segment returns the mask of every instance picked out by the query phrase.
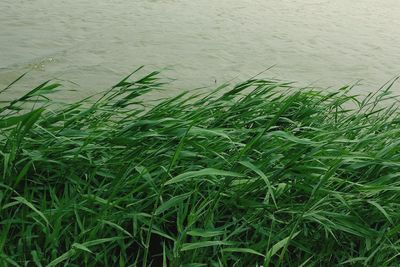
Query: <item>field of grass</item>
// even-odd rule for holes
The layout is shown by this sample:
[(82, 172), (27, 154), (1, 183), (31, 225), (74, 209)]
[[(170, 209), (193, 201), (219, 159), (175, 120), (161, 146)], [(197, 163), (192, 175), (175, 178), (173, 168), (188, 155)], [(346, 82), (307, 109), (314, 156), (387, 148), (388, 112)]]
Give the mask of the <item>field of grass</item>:
[[(400, 261), (400, 129), (399, 103), (389, 94), (391, 83), (374, 93), (364, 97), (353, 96), (349, 86), (331, 92), (309, 88), (297, 90), (287, 83), (257, 79), (251, 79), (235, 86), (224, 85), (208, 93), (188, 92), (159, 101), (151, 106), (143, 95), (171, 86), (162, 83), (155, 72), (143, 77), (129, 76), (101, 95), (72, 103), (61, 105), (50, 100), (52, 92), (59, 89), (58, 84), (45, 83), (14, 101), (3, 103), (0, 112), (0, 266), (269, 266), (398, 266)], [(2, 91), (12, 90), (18, 83)]]

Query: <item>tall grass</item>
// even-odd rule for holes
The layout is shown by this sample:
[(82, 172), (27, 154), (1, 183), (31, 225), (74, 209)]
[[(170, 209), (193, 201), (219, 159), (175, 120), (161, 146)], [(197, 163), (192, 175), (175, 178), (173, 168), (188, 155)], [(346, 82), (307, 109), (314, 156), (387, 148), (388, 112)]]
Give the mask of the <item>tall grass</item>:
[(0, 110), (0, 266), (300, 266), (396, 266), (400, 261), (400, 118), (396, 100), (381, 105), (389, 96), (390, 84), (373, 94), (363, 97), (354, 96), (348, 86), (332, 92), (307, 89), (295, 90), (291, 84), (258, 79), (249, 80), (235, 86), (222, 86), (207, 94), (183, 93), (149, 106), (149, 102), (140, 100), (145, 93), (165, 87), (157, 78), (157, 71), (141, 78), (127, 77), (100, 96), (59, 106), (46, 97), (60, 85), (47, 82), (16, 100), (6, 103)]

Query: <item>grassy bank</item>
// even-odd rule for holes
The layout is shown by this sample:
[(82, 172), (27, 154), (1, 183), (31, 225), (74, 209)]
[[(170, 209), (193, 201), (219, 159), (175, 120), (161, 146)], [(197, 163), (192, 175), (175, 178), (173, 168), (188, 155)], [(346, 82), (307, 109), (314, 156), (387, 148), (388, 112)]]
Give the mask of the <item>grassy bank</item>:
[[(362, 98), (353, 96), (347, 87), (331, 92), (308, 89), (292, 90), (290, 84), (261, 80), (250, 80), (235, 86), (223, 86), (208, 94), (198, 95), (187, 93), (166, 99), (151, 107), (141, 102), (142, 95), (167, 86), (160, 83), (155, 72), (141, 78), (128, 77), (99, 97), (59, 106), (44, 97), (57, 88), (58, 84), (43, 84), (15, 101), (7, 103), (0, 109), (0, 256), (1, 266), (209, 266), (364, 266), (395, 266), (400, 260), (400, 118), (396, 104), (382, 108), (381, 103), (387, 98), (390, 85), (374, 94)], [(19, 109), (27, 106), (31, 107), (28, 113)]]

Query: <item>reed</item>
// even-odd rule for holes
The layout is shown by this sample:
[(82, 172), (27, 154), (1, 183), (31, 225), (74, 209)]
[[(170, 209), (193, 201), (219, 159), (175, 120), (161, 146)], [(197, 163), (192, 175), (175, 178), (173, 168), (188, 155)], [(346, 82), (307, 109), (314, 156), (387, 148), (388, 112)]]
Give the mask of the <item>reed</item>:
[(208, 93), (185, 92), (173, 97), (169, 97), (150, 106), (144, 95), (169, 86), (157, 78), (158, 71), (136, 79), (135, 72), (101, 95), (62, 105), (51, 102), (49, 93), (59, 89), (60, 84), (44, 83), (16, 100), (6, 103), (0, 110), (0, 266), (302, 266), (394, 266), (400, 262), (400, 120), (397, 101), (389, 94), (392, 83), (365, 97), (353, 95), (350, 86), (331, 92), (311, 88), (295, 89), (291, 84), (254, 78), (234, 86), (224, 85)]

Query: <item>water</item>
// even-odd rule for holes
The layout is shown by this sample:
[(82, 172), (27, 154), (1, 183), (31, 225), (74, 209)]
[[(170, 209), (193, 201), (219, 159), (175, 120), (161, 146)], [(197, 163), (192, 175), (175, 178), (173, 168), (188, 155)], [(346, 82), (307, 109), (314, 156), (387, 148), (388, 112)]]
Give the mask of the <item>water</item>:
[(338, 86), (362, 79), (363, 86), (357, 90), (373, 90), (400, 73), (400, 0), (360, 0), (356, 1), (340, 0), (330, 1), (312, 0), (113, 0), (0, 0), (0, 86), (4, 86), (24, 71), (31, 70), (21, 85), (9, 93), (16, 94), (26, 85), (36, 84), (46, 79), (57, 78), (77, 83), (78, 92), (60, 92), (61, 96), (67, 98), (89, 94), (109, 87), (132, 70), (141, 65), (146, 65), (147, 71), (168, 67), (163, 76), (176, 78), (176, 88), (185, 88), (208, 86), (230, 80), (237, 81), (248, 78), (274, 65), (272, 69), (265, 72), (262, 76), (298, 82), (303, 85)]

